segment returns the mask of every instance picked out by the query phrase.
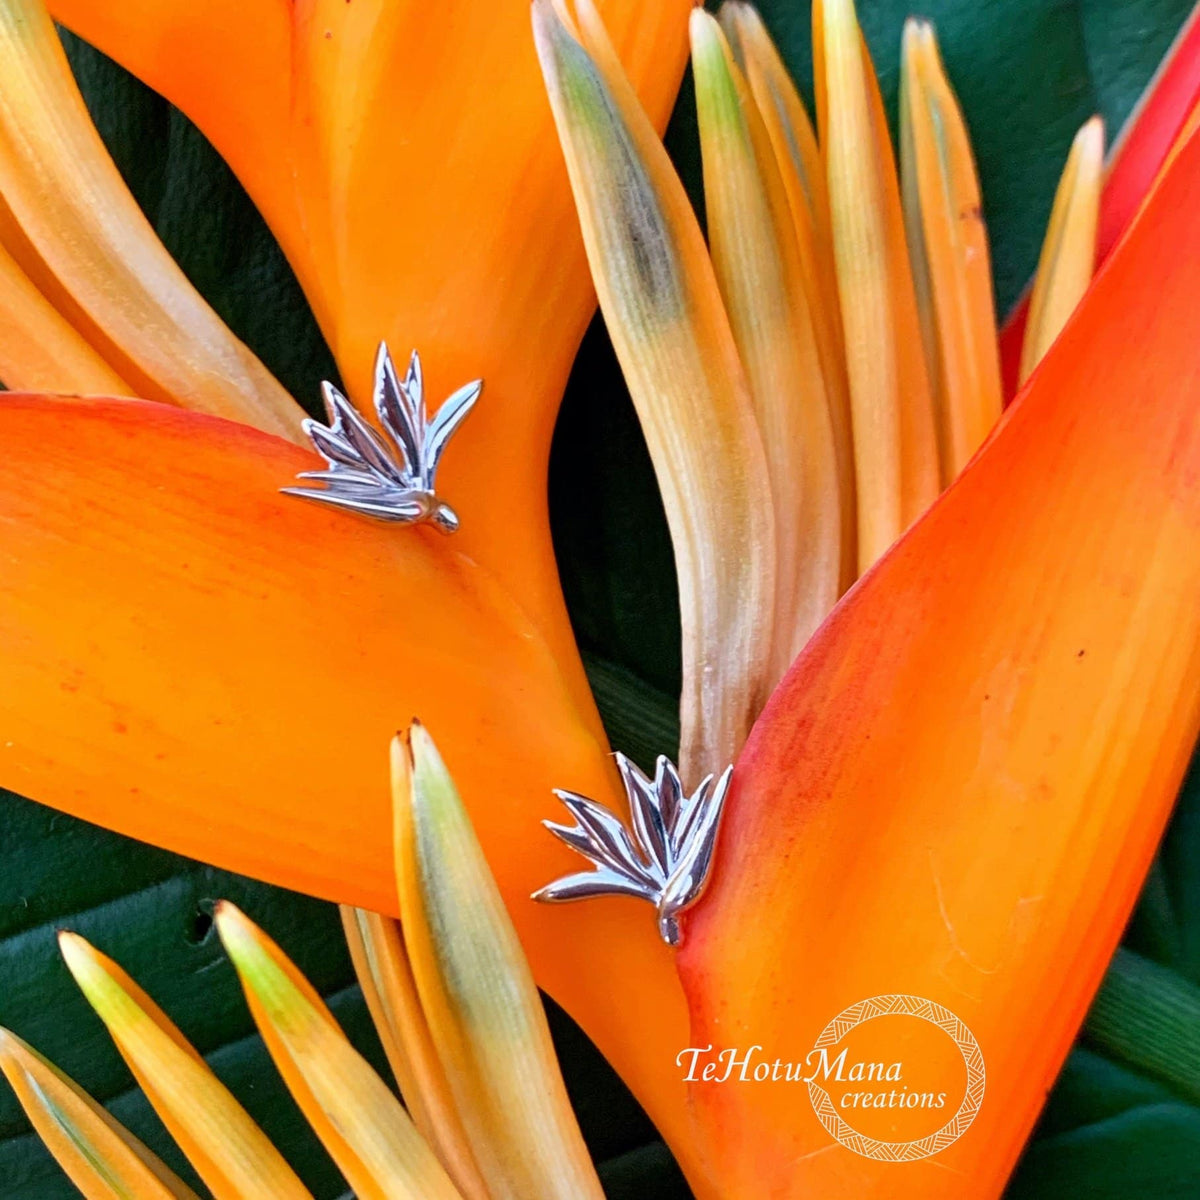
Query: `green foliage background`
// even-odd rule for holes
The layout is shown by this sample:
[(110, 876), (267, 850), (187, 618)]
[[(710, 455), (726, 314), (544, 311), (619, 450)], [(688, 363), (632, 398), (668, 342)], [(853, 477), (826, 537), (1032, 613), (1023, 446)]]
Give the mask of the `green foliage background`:
[[(210, 923), (212, 901), (231, 897), (277, 937), (330, 1002), (355, 1042), (381, 1062), (331, 907), (120, 838), (17, 797), (0, 793), (0, 1019), (62, 1066), (183, 1173), (190, 1175), (57, 958), (53, 933), (68, 925), (113, 954), (159, 999), (296, 1165), (319, 1200), (333, 1200), (345, 1186), (287, 1097), (254, 1030)], [(1185, 792), (1125, 942), (1009, 1191), (1010, 1199), (1200, 1196), (1200, 776), (1198, 770)], [(1076, 127), (1098, 109), (1114, 131), (1126, 117), (1191, 6), (1189, 0), (930, 0), (921, 10), (935, 21), (975, 139), (993, 242), (998, 301), (1007, 308), (1032, 271), (1059, 169)], [(678, 629), (669, 540), (645, 449), (603, 326), (595, 322), (581, 350), (557, 429), (549, 486), (564, 589), (613, 744), (644, 760), (674, 749)], [(298, 398), (311, 402), (336, 369), (277, 245), (224, 164), (180, 113), (69, 35), (69, 52), (97, 124), (158, 233), (202, 292)], [(561, 1014), (551, 1012), (567, 1080), (610, 1196), (651, 1200), (685, 1197), (688, 1190), (644, 1115), (588, 1042)], [(26, 1125), (11, 1093), (0, 1086), (0, 1193), (8, 1200), (63, 1200), (75, 1194)], [(908, 0), (860, 0), (861, 18), (893, 107), (899, 39)], [(760, 7), (800, 81), (811, 77), (806, 0), (763, 0)], [(699, 161), (690, 88), (685, 84), (668, 142), (698, 204)]]

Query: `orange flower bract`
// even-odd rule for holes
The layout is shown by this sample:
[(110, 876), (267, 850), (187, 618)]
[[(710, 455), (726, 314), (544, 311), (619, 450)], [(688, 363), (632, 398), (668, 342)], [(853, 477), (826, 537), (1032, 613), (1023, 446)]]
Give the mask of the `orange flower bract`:
[[(52, 14), (173, 101), (196, 122), (238, 174), (294, 266), (354, 400), (369, 400), (370, 366), (380, 340), (405, 357), (414, 345), (422, 353), (431, 395), (444, 395), (467, 379), (483, 377), (487, 394), (444, 469), (462, 520), (461, 545), (489, 567), (542, 624), (565, 659), (575, 654), (561, 606), (546, 520), (545, 472), (554, 420), (577, 346), (595, 305), (569, 190), (535, 56), (527, 0), (447, 0), (436, 4), (374, 0), (257, 0), (213, 5), (156, 0), (117, 5), (101, 0), (53, 0)], [(686, 58), (688, 0), (608, 0), (600, 6), (623, 62), (660, 130), (666, 124)]]
[(987, 1096), (970, 1132), (934, 1157), (912, 1162), (871, 1161), (829, 1140), (800, 1083), (695, 1084), (692, 1100), (711, 1155), (701, 1196), (933, 1199), (998, 1197), (1128, 919), (1200, 730), (1200, 353), (1194, 296), (1200, 265), (1200, 138), (1193, 137), (986, 449), (931, 511), (851, 593), (798, 659), (750, 737), (735, 775), (712, 888), (688, 922), (679, 963), (693, 1017), (693, 1045), (764, 1046), (764, 1058), (802, 1062), (825, 1023), (856, 1001), (886, 993), (910, 993), (947, 1006), (973, 1032), (987, 1062)]
[[(738, 146), (723, 121), (753, 113), (783, 74), (764, 31), (740, 4), (696, 27), (708, 172), (768, 177), (771, 204), (756, 216), (732, 191), (708, 213), (728, 235), (717, 272), (659, 139), (683, 68), (690, 1), (537, 3), (539, 37), (614, 341), (675, 477), (667, 508), (699, 548), (681, 577), (705, 634), (689, 675), (696, 709), (737, 709), (704, 755), (734, 755), (783, 662), (771, 653), (775, 513), (750, 388), (818, 373), (828, 386), (823, 478), (841, 486), (821, 595), (832, 605), (853, 559), (872, 569), (822, 624), (761, 717), (739, 761), (712, 892), (688, 916), (679, 959), (658, 940), (650, 914), (629, 897), (542, 909), (529, 893), (578, 864), (539, 828), (557, 785), (620, 809), (619, 786), (563, 606), (548, 530), (545, 469), (557, 404), (595, 297), (524, 0), (312, 0), (53, 2), (54, 13), (187, 111), (236, 170), (291, 260), (353, 396), (364, 407), (376, 343), (423, 353), (431, 397), (482, 375), (486, 387), (438, 481), (463, 521), (459, 535), (373, 524), (279, 495), (314, 455), (245, 425), (142, 401), (11, 393), (0, 406), (0, 651), (8, 672), (0, 704), (0, 783), (64, 811), (224, 867), (384, 914), (400, 911), (383, 746), (415, 716), (434, 727), (538, 983), (576, 1018), (646, 1106), (701, 1196), (989, 1196), (1001, 1187), (1131, 907), (1199, 723), (1200, 345), (1192, 309), (1200, 259), (1200, 142), (1193, 138), (998, 432), (923, 519), (940, 477), (909, 236), (940, 218), (920, 197), (948, 180), (973, 203), (969, 154), (938, 165), (919, 109), (907, 227), (877, 84), (850, 0), (817, 3), (819, 149), (810, 133), (789, 162), (787, 130), (809, 127), (792, 88)], [(753, 1042), (802, 1062), (816, 1030), (853, 1000), (903, 988), (943, 1001), (971, 1025), (988, 1055), (992, 1100), (973, 1131), (933, 1166), (878, 1167), (828, 1147), (801, 1087), (686, 1088), (676, 1056), (687, 1044)], [(100, 320), (78, 318), (71, 285), (17, 261), (0, 222), (37, 356), (28, 386), (67, 392), (133, 358)], [(823, 305), (803, 357), (754, 328), (775, 240), (789, 259), (775, 303)], [(42, 61), (65, 68), (38, 0), (0, 0), (14, 56), (36, 8)], [(925, 267), (951, 284), (971, 246), (942, 239)], [(951, 111), (936, 56), (926, 55), (921, 89)], [(12, 179), (39, 181), (35, 154), (12, 138)], [(671, 277), (638, 270), (656, 236), (682, 252), (652, 263)], [(57, 226), (26, 186), (25, 223)], [(440, 952), (432, 919), (413, 985)], [(735, 236), (756, 237), (758, 276), (737, 253)], [(993, 326), (976, 287), (968, 333)], [(857, 420), (858, 478), (850, 487), (847, 428)], [(985, 434), (984, 421), (956, 449), (955, 468)], [(46, 346), (70, 349), (60, 384)], [(154, 239), (135, 227), (129, 259)], [(970, 340), (939, 315), (938, 336)], [(282, 433), (299, 415), (282, 396)], [(674, 386), (691, 406), (661, 407)], [(413, 913), (413, 867), (400, 881)]]

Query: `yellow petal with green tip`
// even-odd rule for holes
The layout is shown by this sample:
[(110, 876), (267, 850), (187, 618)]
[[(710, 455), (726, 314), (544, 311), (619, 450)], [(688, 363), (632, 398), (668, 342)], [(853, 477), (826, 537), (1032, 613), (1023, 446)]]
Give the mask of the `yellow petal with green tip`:
[(460, 1194), (394, 1094), (347, 1040), (324, 1003), (275, 944), (234, 906), (224, 901), (215, 910), (215, 921), (224, 946), (238, 973), (252, 1013), (274, 1061), (293, 1096), (359, 1200), (460, 1200)]
[(622, 71), (589, 0), (577, 3), (578, 37), (547, 0), (534, 0), (533, 17), (537, 46), (578, 209), (593, 279), (655, 466), (674, 543), (683, 629), (682, 770), (689, 781), (724, 767), (734, 758), (767, 693), (775, 590), (774, 520), (764, 451), (749, 390), (701, 231), (676, 173)]
[(932, 25), (912, 18), (906, 25), (903, 42), (900, 116), (902, 189), (906, 224), (937, 420), (942, 485), (950, 483), (986, 438), (1001, 414), (1002, 390), (989, 248), (975, 163), (962, 113), (942, 66)]
[(59, 940), (64, 960), (90, 1004), (96, 1010), (153, 1108), (217, 1200), (311, 1200), (311, 1196), (262, 1132), (176, 1028), (142, 989), (116, 964), (75, 934), (61, 933)]
[(0, 50), (5, 76), (0, 98), (0, 191), (4, 200), (0, 239), (40, 291), (137, 395), (229, 417), (299, 441), (302, 411), (253, 354), (233, 336), (190, 283), (158, 239), (119, 174), (90, 119), (48, 13), (39, 0), (0, 0)]
[(0, 1070), (6, 1076), (34, 1129), (85, 1200), (198, 1200), (194, 1192), (71, 1080), (10, 1031), (0, 1028)]
[(776, 519), (776, 591), (772, 679), (779, 679), (839, 596), (841, 507), (830, 403), (789, 204), (765, 125), (715, 18), (695, 8), (690, 23), (711, 254), (717, 278), (748, 379), (765, 448)]
[(427, 732), (415, 722), (407, 743), (398, 737), (393, 744), (393, 783), (396, 812), (396, 857), (402, 924), (421, 1002), (477, 1163), (493, 1200), (602, 1200), (603, 1195), (566, 1094), (540, 1000), (520, 944), (458, 794)]
[(717, 14), (736, 58), (744, 73), (768, 133), (792, 213), (797, 245), (830, 408), (837, 456), (841, 507), (842, 590), (857, 576), (855, 482), (850, 410), (825, 168), (809, 115), (792, 79), (757, 10), (744, 0), (726, 0)]
[(769, 110), (777, 113), (787, 138), (786, 155), (794, 164), (805, 201), (819, 236), (828, 242), (830, 231), (828, 199), (823, 162), (815, 131), (803, 101), (758, 11), (746, 0), (724, 0), (717, 15), (738, 66), (746, 76), (765, 119)]
[(466, 1200), (488, 1200), (487, 1190), (478, 1172), (420, 1003), (400, 923), (394, 919), (343, 905), (341, 915), (351, 958), (371, 1016), (413, 1122), (431, 1147)]
[(1096, 243), (1104, 164), (1104, 123), (1098, 115), (1084, 124), (1075, 136), (1056, 194), (1034, 282), (1020, 365), (1020, 379), (1023, 384), (1061, 332), (1090, 283), (1095, 269)]

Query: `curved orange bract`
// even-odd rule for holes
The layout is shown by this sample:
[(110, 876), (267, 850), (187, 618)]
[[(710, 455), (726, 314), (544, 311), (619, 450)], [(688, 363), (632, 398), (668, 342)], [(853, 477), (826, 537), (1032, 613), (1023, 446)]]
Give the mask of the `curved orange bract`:
[(803, 1083), (696, 1084), (692, 1099), (712, 1153), (701, 1195), (935, 1200), (999, 1195), (1122, 931), (1181, 781), (1200, 723), (1200, 358), (1195, 296), (1200, 270), (1200, 137), (1192, 139), (993, 439), (926, 518), (850, 593), (798, 660), (754, 730), (738, 765), (712, 888), (688, 922), (680, 966), (693, 1017), (692, 1045), (763, 1046), (762, 1057), (803, 1063), (824, 1025), (851, 1004), (883, 993), (911, 993), (945, 1005), (975, 1033), (987, 1064), (986, 1098), (971, 1130), (943, 1152), (918, 1162), (875, 1162), (834, 1143), (818, 1123)]
[[(391, 736), (418, 714), (435, 734), (467, 805), (539, 982), (579, 1020), (669, 1134), (682, 1138), (685, 1106), (673, 1059), (687, 1026), (671, 955), (658, 940), (651, 911), (628, 898), (551, 908), (529, 900), (532, 890), (579, 867), (577, 858), (540, 828), (539, 818), (561, 815), (551, 787), (569, 787), (619, 807), (619, 786), (593, 712), (579, 709), (546, 641), (486, 572), (428, 527), (398, 530), (280, 495), (278, 485), (314, 463), (305, 451), (239, 425), (139, 401), (55, 399), (10, 394), (0, 406), (0, 434), (9, 450), (0, 483), (0, 653), (6, 668), (0, 703), (0, 784), (72, 814), (205, 861), (320, 896), (396, 914), (388, 753)], [(622, 1007), (611, 999), (617, 978), (635, 1002)]]
[[(485, 378), (485, 395), (442, 472), (463, 522), (459, 546), (495, 571), (566, 658), (575, 655), (561, 607), (546, 518), (546, 466), (554, 420), (576, 349), (596, 305), (572, 199), (535, 56), (528, 1), (419, 0), (251, 0), (215, 9), (196, 0), (141, 0), (126, 6), (88, 0), (51, 0), (55, 17), (100, 47), (188, 112), (239, 174), (295, 267), (351, 392), (360, 405), (369, 399), (370, 372), (377, 343), (386, 339), (399, 359), (419, 348), (433, 401), (476, 376)], [(607, 0), (601, 12), (645, 105), (660, 130), (665, 126), (686, 61), (688, 0)]]
[(95, 0), (50, 0), (47, 6), (56, 20), (98, 47), (187, 113), (220, 152), (275, 228), (303, 280), (310, 270), (302, 255), (287, 148), (291, 103), (290, 67), (291, 45), (290, 0), (126, 0), (118, 5)]

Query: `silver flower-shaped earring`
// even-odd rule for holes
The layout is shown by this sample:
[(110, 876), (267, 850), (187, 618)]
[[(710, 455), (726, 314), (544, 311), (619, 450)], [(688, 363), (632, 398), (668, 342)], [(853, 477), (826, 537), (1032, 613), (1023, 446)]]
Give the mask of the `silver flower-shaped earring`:
[(660, 755), (653, 781), (620, 752), (615, 757), (627, 793), (632, 821), (631, 831), (607, 808), (584, 796), (561, 790), (554, 791), (576, 820), (574, 827), (543, 821), (554, 835), (595, 864), (595, 869), (566, 876), (537, 891), (532, 898), (545, 902), (565, 902), (609, 894), (637, 896), (656, 905), (660, 935), (672, 947), (680, 943), (679, 915), (699, 899), (708, 880), (719, 824), (733, 769), (730, 765), (718, 778), (709, 774), (690, 796), (685, 795), (676, 767)]
[(431, 420), (427, 415), (420, 358), (414, 349), (404, 381), (399, 380), (386, 345), (381, 343), (375, 362), (373, 398), (375, 409), (387, 439), (373, 428), (338, 389), (326, 381), (322, 389), (329, 420), (328, 426), (308, 418), (302, 425), (318, 453), (326, 460), (329, 469), (302, 473), (297, 478), (318, 482), (322, 487), (287, 487), (282, 492), (382, 520), (409, 523), (428, 521), (447, 534), (456, 531), (460, 522), (454, 510), (436, 493), (435, 482), (439, 462), (449, 440), (470, 411), (482, 390), (482, 380), (476, 380), (457, 390), (441, 404)]

